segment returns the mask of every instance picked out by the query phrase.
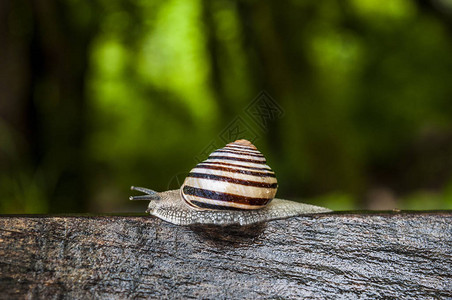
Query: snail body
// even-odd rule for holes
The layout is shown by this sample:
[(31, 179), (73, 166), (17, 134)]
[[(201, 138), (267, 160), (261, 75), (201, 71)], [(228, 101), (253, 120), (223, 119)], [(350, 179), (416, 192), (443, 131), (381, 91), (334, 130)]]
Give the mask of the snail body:
[(150, 200), (147, 212), (168, 222), (178, 225), (205, 224), (223, 225), (246, 225), (307, 214), (330, 212), (331, 210), (325, 208), (282, 199), (274, 198), (277, 190), (277, 181), (274, 173), (266, 163), (265, 157), (248, 140), (237, 140), (214, 152), (204, 161), (191, 170), (180, 189), (167, 191), (159, 193), (149, 189), (132, 186), (132, 190), (141, 191), (147, 195), (129, 197), (132, 200)]

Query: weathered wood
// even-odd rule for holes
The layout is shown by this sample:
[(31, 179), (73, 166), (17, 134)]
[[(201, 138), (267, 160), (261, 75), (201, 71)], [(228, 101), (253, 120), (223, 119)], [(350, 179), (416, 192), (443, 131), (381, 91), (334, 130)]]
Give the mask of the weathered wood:
[(248, 227), (176, 226), (152, 217), (130, 216), (102, 216), (96, 217), (74, 216), (0, 216), (0, 298), (39, 298), (43, 299), (68, 298), (226, 298), (342, 298), (346, 299), (367, 298), (452, 298), (452, 213), (448, 212), (429, 213), (330, 214), (305, 216)]

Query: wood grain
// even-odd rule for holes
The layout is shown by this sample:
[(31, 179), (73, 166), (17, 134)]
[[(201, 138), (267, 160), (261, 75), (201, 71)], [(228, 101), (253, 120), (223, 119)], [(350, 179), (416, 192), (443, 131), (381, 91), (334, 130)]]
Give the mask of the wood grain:
[(152, 217), (134, 216), (0, 216), (0, 298), (8, 299), (27, 298), (47, 299), (98, 298), (104, 299), (143, 298), (197, 298), (212, 299), (241, 298), (276, 298), (280, 299), (311, 298), (375, 299), (384, 298), (416, 299), (423, 298), (452, 298), (452, 212), (434, 212), (430, 213), (390, 213), (362, 214), (342, 213), (306, 216), (269, 222), (265, 224), (244, 227), (176, 226)]

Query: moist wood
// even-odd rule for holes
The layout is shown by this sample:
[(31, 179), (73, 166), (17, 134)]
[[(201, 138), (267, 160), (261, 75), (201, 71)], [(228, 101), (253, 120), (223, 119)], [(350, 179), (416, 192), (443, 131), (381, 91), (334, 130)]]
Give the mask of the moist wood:
[(330, 214), (305, 216), (244, 227), (190, 226), (176, 226), (149, 216), (0, 216), (0, 298), (14, 299), (19, 298), (209, 298), (344, 298), (452, 298), (452, 212), (447, 212), (426, 213)]

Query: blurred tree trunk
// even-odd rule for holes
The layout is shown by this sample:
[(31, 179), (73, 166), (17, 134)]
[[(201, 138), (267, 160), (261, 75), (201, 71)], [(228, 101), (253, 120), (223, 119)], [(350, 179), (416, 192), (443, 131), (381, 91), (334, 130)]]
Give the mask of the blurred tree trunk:
[(6, 0), (0, 2), (0, 109), (1, 143), (0, 160), (0, 164), (11, 170), (19, 160), (23, 163), (28, 160), (26, 154), (27, 152), (25, 144), (17, 136), (30, 135), (30, 128), (27, 117), (28, 95), (30, 82), (29, 81), (29, 62), (28, 58), (29, 52), (29, 44), (26, 40), (30, 38), (32, 28), (32, 24), (26, 21), (31, 13), (31, 7), (28, 1), (18, 1)]
[(31, 177), (42, 177), (47, 179), (42, 186), (43, 192), (50, 200), (49, 207), (51, 212), (75, 212), (84, 211), (86, 206), (86, 164), (84, 160), (86, 125), (85, 77), (87, 68), (89, 43), (97, 29), (94, 20), (96, 6), (91, 2), (72, 6), (67, 1), (51, 0), (37, 0), (32, 2), (2, 1), (2, 30), (4, 34), (0, 34), (6, 40), (2, 42), (1, 52), (3, 60), (0, 61), (2, 81), (2, 104), (0, 113), (6, 124), (19, 133), (13, 143), (20, 144), (21, 137), (25, 142), (18, 155), (21, 164), (19, 171), (14, 164), (13, 177), (29, 172)]
[(220, 118), (219, 124), (226, 124), (231, 121), (234, 115), (234, 110), (230, 104), (229, 97), (224, 86), (224, 78), (222, 78), (221, 67), (221, 61), (223, 57), (224, 49), (216, 35), (217, 26), (214, 19), (215, 10), (215, 6), (213, 2), (208, 0), (202, 1), (202, 17), (205, 24), (206, 47), (207, 47), (211, 68), (211, 83), (213, 88), (213, 92), (219, 108)]
[[(318, 165), (329, 159), (323, 156), (325, 148), (337, 148), (319, 123), (325, 104), (318, 89), (317, 83), (313, 74), (313, 67), (309, 57), (309, 45), (305, 41), (309, 40), (307, 29), (312, 22), (320, 5), (316, 3), (301, 5), (295, 8), (293, 4), (283, 1), (273, 3), (256, 3), (240, 2), (238, 10), (247, 48), (248, 58), (254, 71), (253, 77), (256, 90), (265, 89), (284, 110), (284, 116), (272, 120), (266, 124), (266, 139), (272, 150), (278, 157), (292, 157), (291, 161), (285, 161), (286, 169), (285, 177), (280, 179), (286, 183), (280, 190), (289, 197), (313, 195), (320, 191), (324, 192), (335, 185), (338, 177), (329, 176), (330, 182), (326, 179), (331, 172), (331, 168), (326, 169)], [(285, 118), (293, 121), (290, 123), (284, 122)], [(330, 161), (330, 165), (334, 165), (335, 161)]]

